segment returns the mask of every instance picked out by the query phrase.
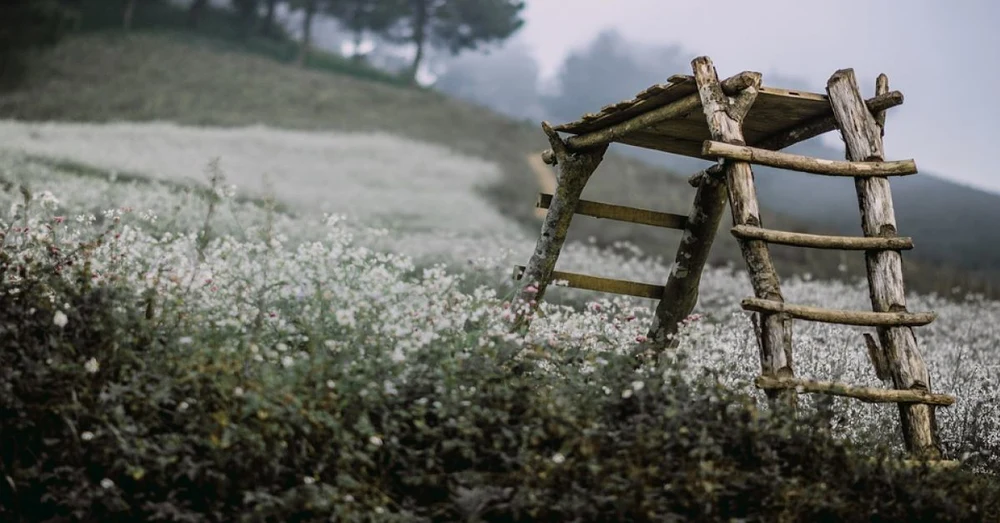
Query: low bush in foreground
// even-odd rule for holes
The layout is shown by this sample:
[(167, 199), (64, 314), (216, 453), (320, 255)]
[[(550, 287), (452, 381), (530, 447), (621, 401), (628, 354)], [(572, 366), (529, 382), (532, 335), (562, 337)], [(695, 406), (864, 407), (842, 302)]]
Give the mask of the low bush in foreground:
[(582, 364), (575, 354), (538, 347), (529, 358), (508, 342), (481, 345), (473, 330), (466, 345), (434, 344), (401, 360), (375, 338), (339, 345), (303, 341), (297, 346), (277, 346), (279, 352), (307, 354), (275, 365), (251, 358), (256, 346), (234, 352), (172, 335), (169, 329), (155, 328), (141, 302), (109, 283), (92, 286), (85, 256), (51, 252), (51, 260), (15, 260), (0, 251), (0, 474), (0, 518), (4, 521), (646, 521), (659, 520), (876, 521), (981, 521), (1000, 515), (996, 481), (965, 471), (902, 467), (879, 451), (863, 452), (830, 436), (825, 409), (794, 420), (779, 409), (758, 410), (750, 398), (727, 390), (708, 376), (695, 381), (679, 379), (680, 367), (634, 372), (628, 359), (607, 353), (598, 365)]

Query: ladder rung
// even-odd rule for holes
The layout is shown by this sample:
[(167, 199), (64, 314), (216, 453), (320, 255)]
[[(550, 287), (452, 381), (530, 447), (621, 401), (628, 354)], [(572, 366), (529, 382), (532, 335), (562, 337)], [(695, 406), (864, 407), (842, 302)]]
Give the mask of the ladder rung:
[(915, 162), (911, 159), (906, 160), (882, 162), (856, 162), (827, 160), (751, 147), (734, 145), (708, 140), (703, 143), (703, 156), (719, 157), (779, 168), (822, 175), (860, 177), (912, 175), (918, 172)]
[[(683, 230), (688, 222), (686, 216), (643, 209), (584, 200), (580, 200), (574, 212), (578, 214), (599, 218)], [(540, 193), (536, 202), (536, 208), (548, 209), (552, 203), (553, 194)]]
[[(664, 287), (650, 284), (573, 273), (557, 271), (553, 271), (551, 280), (565, 280), (568, 287), (646, 298), (661, 299), (664, 291)], [(515, 280), (520, 280), (526, 267), (518, 265), (514, 269), (513, 276)]]
[(919, 403), (944, 406), (954, 405), (955, 398), (949, 395), (912, 390), (885, 389), (869, 387), (861, 387), (835, 382), (817, 381), (795, 378), (780, 378), (765, 376), (760, 376), (755, 379), (755, 385), (762, 389), (795, 389), (800, 392), (815, 393), (822, 393), (852, 398), (871, 403)]
[(738, 238), (763, 240), (771, 243), (821, 249), (864, 250), (907, 250), (913, 248), (913, 240), (908, 237), (863, 237), (820, 235), (813, 234), (789, 232), (744, 225), (738, 225), (731, 229), (732, 234)]
[(919, 326), (926, 325), (934, 321), (936, 314), (929, 312), (914, 313), (908, 312), (874, 312), (831, 309), (801, 305), (786, 304), (782, 302), (757, 298), (745, 298), (741, 304), (743, 309), (758, 312), (786, 313), (795, 318), (812, 321), (848, 325), (880, 327), (907, 326)]

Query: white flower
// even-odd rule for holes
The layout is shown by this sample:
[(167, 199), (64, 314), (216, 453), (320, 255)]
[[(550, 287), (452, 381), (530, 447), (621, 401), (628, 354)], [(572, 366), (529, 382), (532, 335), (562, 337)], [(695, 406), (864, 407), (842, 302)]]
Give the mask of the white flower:
[(633, 389), (629, 388), (627, 389), (626, 389), (621, 393), (621, 397), (625, 399), (630, 398), (633, 394)]
[(183, 401), (178, 405), (177, 409), (179, 412), (183, 412), (187, 410), (190, 406), (188, 402), (187, 401)]
[(93, 374), (98, 372), (100, 368), (100, 364), (96, 358), (91, 357), (84, 365), (86, 372)]
[(294, 364), (294, 359), (290, 356), (286, 355), (281, 358), (281, 365), (287, 368)]
[(383, 445), (383, 441), (379, 436), (375, 435), (374, 435), (369, 438), (369, 442), (373, 445), (377, 447)]
[(305, 476), (303, 479), (304, 484), (309, 485), (310, 485), (314, 484), (316, 480), (314, 477), (310, 476)]
[(238, 397), (242, 397), (243, 396), (245, 392), (243, 388), (238, 386), (234, 388), (233, 393), (234, 395)]
[(84, 441), (91, 441), (94, 437), (95, 436), (93, 432), (87, 431), (85, 431), (80, 434), (80, 438)]
[(68, 318), (66, 314), (58, 309), (54, 315), (53, 322), (56, 326), (61, 328), (65, 326), (68, 322)]
[(553, 462), (557, 464), (561, 464), (565, 462), (566, 459), (564, 455), (560, 453), (556, 453), (551, 458)]
[(642, 381), (637, 380), (632, 382), (631, 386), (634, 391), (637, 392), (643, 389), (644, 387), (644, 382)]
[(178, 343), (179, 343), (183, 345), (189, 345), (193, 342), (193, 338), (190, 336), (183, 336), (178, 339)]
[(326, 387), (330, 389), (332, 389), (336, 388), (336, 382), (333, 380), (327, 380), (326, 383)]
[(109, 489), (114, 488), (115, 484), (111, 479), (107, 478), (103, 478), (100, 482), (101, 487), (105, 489)]

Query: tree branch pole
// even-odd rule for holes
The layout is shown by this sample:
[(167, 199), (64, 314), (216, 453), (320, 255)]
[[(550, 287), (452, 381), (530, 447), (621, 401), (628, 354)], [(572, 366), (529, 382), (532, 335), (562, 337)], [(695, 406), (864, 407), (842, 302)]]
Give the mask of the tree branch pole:
[[(700, 57), (691, 61), (704, 111), (712, 139), (733, 145), (746, 145), (742, 130), (742, 122), (760, 86), (760, 75), (754, 84), (739, 94), (735, 100), (727, 97), (720, 86), (714, 65), (708, 57)], [(761, 316), (757, 322), (760, 330), (759, 345), (763, 376), (783, 378), (794, 376), (792, 364), (792, 317), (786, 313), (757, 313)], [(751, 166), (747, 161), (725, 160), (724, 165), (734, 225), (762, 226)], [(783, 303), (778, 276), (771, 260), (766, 241), (753, 239), (738, 239), (755, 294), (757, 298)], [(767, 395), (773, 399), (781, 399), (793, 405), (797, 402), (794, 389), (789, 391), (768, 390)]]
[[(846, 68), (833, 74), (827, 83), (827, 92), (847, 148), (847, 159), (853, 161), (880, 161), (884, 159), (881, 119), (873, 116), (862, 100), (853, 70)], [(918, 348), (915, 336), (911, 327), (879, 327), (877, 330), (883, 356), (896, 389), (930, 393), (931, 380)], [(897, 251), (870, 251), (865, 253), (872, 308), (877, 312), (906, 312), (905, 290), (903, 284), (901, 253)], [(855, 178), (856, 190), (861, 211), (862, 227), (866, 236), (881, 237), (894, 237), (897, 231), (889, 180), (884, 177)], [(922, 404), (900, 404), (901, 423), (907, 450), (918, 458), (940, 459), (942, 454), (934, 407)], [(876, 88), (881, 91), (888, 91), (888, 79), (880, 77)]]
[(610, 144), (606, 143), (585, 149), (571, 151), (555, 130), (547, 122), (543, 122), (542, 127), (550, 142), (553, 160), (557, 167), (557, 186), (541, 228), (541, 232), (532, 255), (522, 276), (522, 286), (514, 305), (514, 330), (526, 329), (530, 322), (530, 317), (543, 297), (550, 280), (586, 183), (600, 164)]

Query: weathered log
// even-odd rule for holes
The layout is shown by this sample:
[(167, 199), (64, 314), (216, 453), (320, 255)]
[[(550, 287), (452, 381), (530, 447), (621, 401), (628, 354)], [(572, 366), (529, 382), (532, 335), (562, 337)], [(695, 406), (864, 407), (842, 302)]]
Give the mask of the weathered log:
[[(832, 114), (814, 119), (800, 126), (776, 134), (754, 143), (755, 147), (771, 150), (780, 150), (795, 144), (837, 129), (837, 121)], [(866, 101), (867, 108), (873, 112), (883, 112), (887, 109), (903, 104), (904, 98), (900, 91), (893, 91), (878, 95)]]
[[(552, 281), (562, 280), (566, 282), (566, 287), (653, 299), (660, 299), (663, 295), (664, 287), (652, 284), (600, 277), (576, 273), (559, 271), (552, 271)], [(519, 265), (514, 268), (514, 279), (521, 280), (525, 267)]]
[[(599, 218), (673, 229), (685, 229), (688, 217), (681, 215), (631, 207), (584, 200), (580, 200), (575, 210), (576, 214)], [(553, 194), (541, 193), (536, 201), (536, 208), (547, 209), (552, 205)]]
[(652, 324), (647, 336), (649, 349), (659, 351), (677, 346), (676, 334), (680, 324), (693, 310), (697, 302), (700, 279), (726, 206), (727, 192), (724, 178), (706, 173), (701, 177), (692, 207), (686, 220), (686, 227), (675, 256), (674, 263), (664, 289), (663, 296), (656, 308)]
[(541, 232), (524, 274), (524, 282), (518, 295), (513, 330), (523, 330), (530, 322), (530, 316), (544, 296), (557, 260), (565, 241), (574, 213), (587, 182), (602, 161), (609, 144), (604, 144), (582, 150), (570, 151), (565, 143), (546, 121), (541, 125), (548, 138), (558, 167), (556, 190), (541, 228)]
[(766, 300), (755, 298), (745, 298), (741, 303), (743, 309), (759, 312), (786, 313), (795, 318), (819, 322), (845, 325), (868, 326), (917, 326), (926, 325), (934, 321), (936, 315), (932, 313), (886, 312), (856, 311), (836, 309), (831, 309)]
[[(711, 137), (715, 140), (737, 145), (745, 145), (742, 129), (742, 119), (746, 116), (745, 109), (751, 106), (746, 103), (731, 103), (724, 94), (718, 81), (716, 70), (708, 57), (698, 57), (691, 62)], [(774, 314), (761, 314), (760, 328), (761, 332), (760, 343), (762, 371), (764, 375), (782, 377), (794, 376), (792, 365), (792, 331), (791, 316), (782, 313)], [(725, 161), (725, 168), (730, 204), (734, 225), (762, 226), (750, 163), (743, 161)], [(765, 242), (760, 240), (739, 240), (755, 294), (758, 298), (782, 302), (779, 281)], [(760, 80), (758, 75), (757, 82), (737, 95), (745, 99), (755, 96)], [(782, 397), (791, 404), (795, 403), (795, 395), (793, 391), (784, 394), (768, 392), (770, 398)]]
[(884, 353), (879, 345), (869, 333), (864, 333), (863, 338), (865, 342), (869, 357), (875, 371), (877, 378), (882, 381), (887, 381), (891, 379), (889, 364)]
[(731, 229), (733, 235), (738, 238), (763, 240), (769, 243), (821, 249), (862, 250), (888, 249), (893, 250), (907, 250), (913, 248), (913, 240), (908, 237), (890, 237), (886, 238), (821, 235), (781, 231), (748, 226), (736, 226)]
[[(847, 147), (847, 159), (854, 161), (882, 161), (884, 157), (881, 130), (875, 118), (864, 104), (852, 69), (836, 71), (828, 81), (827, 88), (834, 114)], [(879, 341), (888, 362), (894, 385), (896, 389), (931, 392), (931, 381), (911, 327), (878, 328)], [(896, 251), (868, 251), (866, 255), (867, 272), (873, 309), (877, 312), (906, 312), (906, 306), (901, 254)], [(863, 229), (866, 236), (894, 236), (897, 231), (889, 182), (887, 178), (857, 178), (855, 184), (861, 211)], [(904, 440), (909, 453), (921, 458), (940, 459), (942, 454), (934, 409), (927, 405), (901, 405), (900, 410)], [(888, 88), (888, 79), (878, 82), (880, 91)]]
[(842, 383), (789, 378), (776, 378), (764, 376), (755, 378), (755, 385), (759, 388), (766, 389), (796, 389), (802, 392), (827, 394), (844, 397), (848, 397), (870, 403), (915, 403), (948, 406), (954, 404), (956, 398), (943, 394), (935, 394), (923, 391), (883, 389), (871, 387), (860, 387)]
[(853, 162), (828, 160), (745, 146), (737, 146), (709, 140), (704, 142), (702, 151), (703, 155), (745, 161), (755, 164), (796, 171), (831, 176), (846, 176), (850, 177), (873, 176), (900, 176), (918, 173), (915, 162), (911, 159), (886, 162)]

